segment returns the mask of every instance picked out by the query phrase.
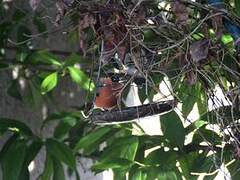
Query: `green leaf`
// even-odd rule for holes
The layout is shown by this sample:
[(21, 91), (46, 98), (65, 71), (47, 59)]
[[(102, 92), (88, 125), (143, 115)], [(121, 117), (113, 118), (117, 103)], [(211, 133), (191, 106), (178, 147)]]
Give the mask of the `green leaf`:
[(88, 155), (96, 151), (98, 151), (101, 144), (106, 141), (111, 137), (114, 137), (115, 134), (121, 130), (118, 128), (113, 128), (108, 132), (92, 143), (87, 147), (83, 149), (83, 153), (87, 155)]
[(222, 40), (223, 44), (228, 44), (234, 42), (234, 40), (231, 35), (228, 35), (226, 34), (221, 37), (221, 42)]
[(22, 51), (18, 51), (16, 55), (15, 54), (16, 60), (17, 61), (24, 62), (28, 57), (29, 56), (29, 52), (27, 50), (25, 53), (23, 49)]
[(158, 166), (163, 170), (170, 170), (176, 166), (176, 160), (178, 156), (176, 152), (171, 150), (167, 151), (164, 151), (163, 148), (161, 148), (154, 151), (153, 151), (145, 158), (144, 163), (145, 164), (151, 165)]
[(199, 114), (201, 115), (207, 112), (208, 108), (208, 99), (206, 94), (203, 90), (199, 92), (198, 91), (197, 105)]
[[(46, 32), (47, 28), (45, 24), (42, 20), (43, 18), (40, 17), (40, 14), (38, 17), (37, 14), (36, 14), (33, 19), (33, 22), (37, 29), (39, 33), (43, 33)], [(47, 36), (47, 33), (46, 34)]]
[(3, 147), (1, 148), (0, 155), (0, 161), (1, 163), (3, 156), (4, 158), (4, 155), (8, 150), (11, 145), (16, 141), (19, 136), (19, 134), (14, 134), (9, 138), (8, 139), (5, 143)]
[(41, 103), (43, 100), (43, 98), (41, 92), (41, 82), (40, 78), (36, 77), (34, 78), (30, 78), (32, 79), (25, 82), (27, 83), (26, 85), (27, 87), (25, 91), (24, 92), (23, 101), (27, 106), (31, 107), (40, 108)]
[(166, 114), (161, 116), (160, 118), (162, 131), (163, 131), (164, 135), (170, 142), (173, 146), (177, 146), (181, 148), (183, 147), (185, 138), (185, 130), (182, 123), (180, 118), (179, 117), (176, 113), (177, 112), (172, 111)]
[(6, 46), (7, 42), (7, 40), (9, 36), (12, 32), (15, 29), (11, 28), (13, 27), (13, 21), (12, 23), (9, 19), (8, 21), (6, 20), (2, 22), (1, 21), (0, 28), (0, 32), (1, 30), (0, 37), (0, 47), (2, 48)]
[(43, 124), (42, 127), (42, 128), (48, 123), (52, 121), (59, 120), (61, 120), (67, 116), (71, 115), (67, 112), (57, 112), (52, 114), (51, 114), (44, 120), (42, 124)]
[(54, 137), (58, 139), (62, 139), (63, 138), (67, 135), (69, 131), (76, 123), (76, 119), (72, 117), (67, 117), (69, 116), (65, 117), (62, 121), (61, 120), (55, 129), (54, 132)]
[(235, 0), (234, 3), (235, 1), (235, 10), (236, 14), (240, 17), (240, 4), (239, 0)]
[(204, 35), (201, 33), (195, 33), (191, 36), (196, 40), (200, 40), (204, 38)]
[(128, 172), (128, 169), (114, 168), (116, 169), (112, 169), (113, 173), (113, 179), (116, 180), (126, 180), (126, 176)]
[(57, 141), (53, 139), (47, 139), (46, 144), (47, 150), (52, 156), (58, 160), (63, 162), (73, 169), (75, 169), (76, 165), (75, 158), (73, 154), (71, 149), (66, 145), (63, 143)]
[(25, 18), (26, 14), (27, 13), (19, 9), (18, 9), (14, 12), (12, 20), (16, 22), (14, 23), (19, 23), (19, 21), (23, 20)]
[[(240, 117), (240, 111), (236, 108), (231, 107), (233, 106), (223, 106), (211, 111), (201, 115), (201, 117), (199, 119), (203, 120), (211, 124), (227, 123), (225, 125), (227, 126), (229, 122), (229, 121), (238, 120)], [(220, 123), (219, 117), (221, 117), (221, 121)]]
[(33, 134), (30, 128), (22, 122), (18, 120), (4, 118), (0, 118), (0, 132), (4, 132), (8, 130), (10, 130), (14, 132), (19, 132), (29, 136), (32, 136)]
[(189, 97), (188, 95), (184, 101), (183, 100), (182, 108), (182, 112), (184, 117), (188, 117), (187, 116), (192, 110), (195, 103), (195, 98), (193, 98), (193, 97), (189, 95)]
[(22, 97), (20, 91), (20, 87), (18, 81), (19, 80), (12, 80), (11, 84), (7, 90), (8, 95), (12, 96), (12, 97), (17, 99), (21, 101), (22, 101)]
[(61, 67), (62, 65), (59, 58), (52, 53), (46, 50), (41, 50), (39, 51), (34, 54), (33, 53), (32, 60), (36, 62), (40, 62), (51, 65), (55, 65)]
[(48, 153), (47, 153), (45, 162), (43, 174), (42, 172), (41, 176), (41, 180), (51, 180), (51, 178), (53, 174), (53, 161), (51, 155)]
[(53, 180), (65, 180), (65, 176), (63, 167), (61, 163), (61, 162), (56, 159), (53, 159), (53, 170), (54, 168)]
[[(26, 42), (32, 38), (28, 37), (32, 34), (31, 33), (30, 29), (25, 26), (21, 25), (19, 27), (18, 25), (17, 38), (17, 42), (21, 43)], [(22, 49), (24, 46), (21, 46)]]
[(138, 169), (137, 170), (133, 172), (129, 171), (132, 173), (130, 177), (130, 174), (129, 172), (130, 179), (129, 177), (129, 180), (146, 180), (147, 176), (146, 172), (142, 171), (144, 170)]
[(30, 178), (30, 174), (28, 170), (28, 167), (23, 167), (19, 176), (19, 179), (22, 180), (29, 180)]
[(210, 142), (212, 144), (216, 145), (219, 144), (219, 146), (222, 142), (222, 138), (213, 130), (205, 129), (205, 126), (203, 126), (203, 127), (199, 129), (195, 132), (193, 136), (192, 141), (195, 144), (201, 144), (199, 143), (207, 141)]
[(74, 124), (76, 119), (81, 120), (83, 117), (82, 113), (78, 111), (74, 112), (75, 111), (71, 112), (59, 112), (51, 114), (44, 120), (42, 124), (41, 129), (45, 127), (46, 124), (51, 122), (52, 121), (64, 121), (68, 123), (73, 125)]
[(89, 123), (86, 121), (81, 121), (81, 120), (77, 122), (76, 125), (69, 130), (69, 137), (71, 137), (71, 141), (69, 142), (69, 146), (72, 148), (76, 147), (75, 146), (79, 141), (82, 137), (86, 135), (86, 129), (90, 128), (89, 127)]
[(92, 166), (92, 170), (95, 171), (100, 171), (110, 169), (126, 169), (130, 167), (133, 163), (132, 161), (126, 159), (120, 158), (114, 158), (110, 159), (106, 160), (108, 161), (103, 161), (96, 164)]
[(43, 100), (41, 92), (41, 83), (40, 85), (41, 81), (38, 79), (34, 79), (32, 78), (30, 82), (29, 80), (29, 95), (31, 100), (30, 101), (30, 105), (32, 106), (36, 105), (34, 106), (40, 105)]
[(69, 42), (71, 44), (76, 44), (74, 43), (78, 42), (79, 38), (79, 34), (78, 31), (75, 30), (70, 32), (67, 34), (67, 42)]
[[(197, 150), (194, 152), (195, 151), (187, 153), (181, 155), (180, 159), (178, 159), (180, 166), (182, 170), (182, 175), (187, 179), (197, 180), (198, 179), (198, 175), (194, 175), (192, 174), (193, 172), (198, 173), (211, 173), (218, 169), (217, 168), (221, 166), (222, 160), (222, 155), (220, 152), (221, 155), (217, 155), (216, 153), (212, 155), (208, 156), (207, 153), (199, 153), (199, 150)], [(212, 175), (215, 176), (217, 175), (215, 174)], [(212, 176), (208, 176), (206, 177), (210, 177)], [(209, 179), (213, 179), (213, 177), (212, 178)]]
[(24, 162), (24, 160), (26, 153), (26, 146), (27, 148), (25, 141), (20, 140), (16, 140), (15, 142), (11, 144), (5, 153), (3, 157), (1, 162), (2, 168), (3, 179), (10, 180), (19, 180), (19, 176)]
[(26, 152), (27, 156), (25, 160), (25, 163), (27, 167), (36, 156), (38, 154), (42, 147), (43, 143), (41, 141), (37, 140), (36, 140), (32, 142), (27, 148)]
[(74, 82), (75, 82), (81, 87), (86, 90), (93, 91), (95, 89), (95, 85), (94, 84), (91, 80), (84, 72), (77, 68), (73, 67), (68, 67), (69, 72), (71, 77)]
[(28, 167), (31, 162), (36, 156), (39, 152), (42, 146), (42, 142), (38, 140), (37, 141), (33, 141), (30, 145), (29, 144), (26, 151), (26, 155), (27, 155), (24, 162), (21, 173), (20, 172), (20, 177), (19, 179), (23, 180), (25, 179), (23, 178), (28, 179), (30, 178), (26, 178), (29, 176)]
[(104, 151), (101, 157), (102, 162), (103, 161), (106, 161), (106, 159), (113, 158), (122, 158), (127, 159), (131, 161), (133, 161), (135, 158), (139, 143), (138, 137), (136, 136), (125, 136), (127, 137), (118, 138), (113, 141), (113, 143), (108, 145), (108, 146)]
[(240, 178), (240, 174), (239, 170), (240, 168), (240, 164), (239, 160), (235, 160), (233, 163), (228, 166), (227, 167), (231, 175), (231, 179), (234, 180), (239, 180)]
[(156, 43), (158, 42), (159, 44), (160, 40), (159, 36), (156, 36), (156, 33), (152, 30), (145, 30), (144, 33), (144, 42), (150, 45), (158, 44)]
[[(185, 168), (189, 168), (188, 169), (184, 171), (199, 173), (210, 173), (214, 172), (217, 168), (221, 166), (221, 159), (220, 161), (221, 156), (222, 155), (218, 156), (217, 155), (216, 153), (212, 155), (208, 156), (207, 155), (206, 153), (199, 153), (198, 151), (196, 152), (191, 152), (181, 156), (182, 158), (180, 161), (181, 167), (183, 161), (185, 164)], [(218, 159), (219, 161), (217, 161)]]
[(206, 122), (201, 120), (198, 120), (193, 123), (196, 128), (201, 128), (204, 124), (205, 126)]
[(143, 87), (139, 87), (138, 89), (138, 93), (140, 101), (141, 101), (143, 104), (145, 100), (148, 99), (148, 101), (152, 102), (153, 100), (153, 98), (156, 93), (156, 92), (153, 88), (149, 87), (147, 88), (148, 92), (146, 92), (146, 87), (144, 84)]
[(98, 141), (100, 138), (106, 134), (111, 131), (112, 127), (108, 126), (104, 127), (99, 128), (85, 136), (79, 140), (74, 149), (75, 154), (78, 150), (86, 148)]
[(148, 177), (146, 178), (151, 179), (167, 180), (181, 180), (182, 178), (179, 179), (175, 171), (160, 171), (156, 168), (152, 168), (152, 170), (150, 172)]
[(181, 83), (179, 89), (177, 90), (178, 92), (179, 97), (183, 103), (182, 106), (182, 112), (184, 117), (188, 117), (186, 116), (192, 111), (193, 107), (197, 100), (200, 93), (200, 89), (201, 87), (199, 83), (198, 83), (193, 86), (189, 86), (185, 83)]
[[(182, 171), (182, 175), (187, 179), (197, 180), (197, 178), (194, 178), (191, 174), (189, 165), (190, 167), (190, 164), (185, 160), (183, 156), (181, 156), (178, 160), (180, 167)], [(196, 175), (195, 177), (197, 177)]]
[(64, 63), (64, 67), (70, 66), (74, 66), (75, 64), (80, 62), (80, 64), (83, 58), (77, 54), (76, 53), (72, 53), (69, 57), (67, 57)]
[(199, 119), (197, 120), (196, 121), (192, 123), (188, 126), (185, 128), (186, 134), (188, 134), (195, 130), (196, 129), (198, 129), (207, 124), (207, 122)]
[[(120, 145), (122, 140), (123, 142), (125, 139), (125, 143), (126, 141), (129, 142), (126, 138), (131, 139), (131, 144), (128, 144), (128, 146), (122, 149), (120, 156), (121, 157), (125, 158), (129, 160), (132, 160), (132, 162), (135, 158), (139, 143), (139, 141), (137, 137), (128, 137), (124, 138), (118, 139), (120, 143), (119, 143)], [(121, 145), (117, 146), (119, 145), (115, 146), (120, 148)], [(111, 147), (115, 147), (113, 146), (115, 145), (111, 146)]]
[(9, 66), (9, 65), (2, 62), (0, 62), (0, 70), (3, 69), (10, 67)]
[(58, 74), (59, 73), (56, 72), (52, 73), (46, 77), (43, 81), (41, 85), (41, 90), (43, 93), (43, 94), (51, 90), (57, 85)]
[(166, 138), (164, 136), (156, 135), (148, 136), (150, 135), (141, 135), (143, 136), (139, 136), (140, 144), (140, 145), (144, 150), (145, 148), (143, 147), (147, 146), (147, 148), (152, 148), (157, 146), (161, 146), (163, 142), (164, 143), (166, 142)]

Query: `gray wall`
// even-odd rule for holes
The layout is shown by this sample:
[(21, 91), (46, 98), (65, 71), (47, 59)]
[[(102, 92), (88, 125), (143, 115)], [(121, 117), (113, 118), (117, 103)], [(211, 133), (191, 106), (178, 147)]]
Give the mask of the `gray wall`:
[[(54, 97), (53, 101), (43, 102), (37, 106), (26, 105), (22, 102), (11, 97), (7, 95), (7, 90), (9, 83), (12, 78), (12, 71), (0, 71), (0, 117), (11, 118), (16, 119), (20, 119), (24, 122), (29, 126), (30, 126), (34, 133), (39, 134), (39, 128), (43, 120), (47, 115), (57, 111), (67, 111), (71, 110), (70, 106), (80, 106), (84, 101), (84, 94), (81, 90), (77, 85), (72, 83), (69, 78), (62, 78), (57, 87), (54, 91)], [(56, 50), (72, 52), (78, 50), (78, 44), (69, 44), (66, 39), (66, 35), (64, 35), (60, 32), (56, 32), (49, 35), (48, 39), (35, 38), (33, 42), (35, 48), (44, 48), (52, 50)], [(92, 159), (80, 158), (78, 161), (78, 169), (83, 180), (102, 180), (102, 173), (96, 176), (90, 172), (90, 167), (92, 163)], [(35, 167), (31, 174), (31, 179), (35, 180), (43, 170), (45, 158), (45, 149), (42, 149), (34, 161)], [(53, 18), (47, 20), (49, 28), (52, 28), (51, 20), (54, 20), (55, 9), (50, 7), (48, 16)], [(43, 133), (45, 137), (51, 136), (53, 132), (54, 126), (44, 128), (44, 133)], [(3, 135), (5, 136), (0, 138), (0, 149), (4, 143), (9, 135)], [(8, 58), (15, 58), (15, 51), (8, 51)], [(26, 7), (30, 8), (28, 4), (20, 4), (24, 1), (19, 1), (18, 8)], [(32, 30), (37, 33), (33, 26)], [(43, 8), (48, 8), (47, 6), (43, 6)], [(72, 177), (71, 180), (76, 178)], [(24, 89), (23, 92), (24, 95)]]
[[(79, 88), (68, 79), (63, 79), (60, 83), (55, 91), (54, 96), (55, 102), (53, 101), (46, 103), (41, 104), (36, 107), (27, 105), (20, 101), (7, 95), (7, 88), (12, 77), (11, 72), (5, 73), (7, 72), (0, 72), (0, 117), (19, 119), (26, 123), (35, 133), (39, 135), (39, 128), (45, 116), (57, 110), (62, 110), (66, 111), (71, 109), (68, 108), (73, 105), (81, 105), (83, 101), (83, 94)], [(78, 169), (83, 180), (98, 180), (102, 179), (102, 175), (100, 174), (96, 176), (90, 172), (90, 168), (92, 160), (84, 158), (78, 158), (77, 163), (78, 161)], [(31, 174), (31, 179), (35, 180), (38, 175), (43, 171), (45, 156), (45, 149), (43, 148), (34, 161), (35, 168), (33, 170)], [(52, 132), (53, 132), (54, 126), (48, 127), (44, 129), (43, 135), (46, 137), (51, 136)], [(1, 148), (9, 135), (4, 135), (6, 136), (0, 138), (0, 146)], [(72, 179), (76, 179), (73, 176)]]

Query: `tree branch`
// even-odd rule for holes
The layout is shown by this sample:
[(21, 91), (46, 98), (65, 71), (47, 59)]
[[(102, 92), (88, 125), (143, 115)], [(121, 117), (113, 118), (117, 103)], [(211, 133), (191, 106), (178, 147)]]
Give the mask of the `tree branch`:
[[(66, 51), (54, 50), (48, 49), (48, 51), (54, 54), (63, 55), (64, 56), (68, 56), (72, 54), (73, 52)], [(6, 50), (15, 51), (19, 50), (18, 49), (18, 47), (12, 46), (8, 46), (4, 47)], [(36, 52), (41, 50), (43, 49), (29, 49), (29, 51), (34, 52)]]
[(165, 113), (172, 110), (176, 105), (176, 100), (168, 100), (170, 101), (165, 101), (148, 104), (142, 105), (141, 106), (127, 107), (126, 108), (109, 111), (105, 111), (94, 113), (90, 116), (90, 120), (91, 122), (96, 124), (113, 123), (126, 123), (135, 119), (154, 115), (158, 114)]

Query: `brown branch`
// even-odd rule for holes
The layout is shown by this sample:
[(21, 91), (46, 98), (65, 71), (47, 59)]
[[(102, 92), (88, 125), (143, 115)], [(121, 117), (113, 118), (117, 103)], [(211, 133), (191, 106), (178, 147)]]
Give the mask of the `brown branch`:
[(174, 100), (168, 100), (170, 101), (165, 101), (148, 104), (142, 105), (141, 106), (127, 107), (122, 109), (118, 109), (110, 111), (105, 111), (94, 113), (90, 116), (90, 121), (93, 123), (99, 124), (104, 123), (123, 123), (131, 121), (135, 119), (154, 115), (158, 114), (165, 113), (172, 110), (176, 105), (176, 101)]
[[(64, 56), (68, 56), (72, 54), (73, 52), (66, 51), (54, 50), (48, 49), (48, 51), (54, 54), (63, 55)], [(6, 50), (15, 51), (19, 50), (18, 49), (18, 47), (12, 46), (8, 46), (4, 47)], [(42, 50), (44, 49), (42, 49), (30, 49), (28, 50), (32, 52), (36, 52)]]

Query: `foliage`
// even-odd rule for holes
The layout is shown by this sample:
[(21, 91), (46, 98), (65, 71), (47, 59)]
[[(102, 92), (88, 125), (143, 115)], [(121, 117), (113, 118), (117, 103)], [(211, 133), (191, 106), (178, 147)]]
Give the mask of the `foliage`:
[[(0, 151), (0, 162), (4, 179), (11, 180), (29, 179), (29, 173), (28, 166), (41, 150), (45, 148), (46, 156), (44, 170), (39, 178), (43, 180), (54, 179), (65, 179), (64, 165), (68, 166), (70, 172), (75, 173), (79, 177), (76, 164), (76, 157), (87, 157), (97, 159), (96, 163), (92, 167), (92, 171), (98, 173), (111, 168), (115, 179), (149, 180), (156, 179), (197, 179), (201, 173), (205, 173), (205, 179), (214, 179), (223, 162), (228, 169), (233, 179), (239, 179), (240, 175), (239, 168), (240, 151), (239, 138), (239, 96), (240, 64), (239, 60), (240, 16), (240, 1), (225, 1), (224, 5), (219, 1), (190, 1), (186, 0), (164, 1), (151, 0), (147, 1), (109, 0), (76, 1), (72, 0), (57, 0), (56, 4), (49, 1), (34, 0), (24, 1), (1, 1), (0, 8), (0, 73), (7, 73), (18, 70), (18, 75), (8, 82), (9, 86), (7, 90), (8, 95), (31, 106), (37, 106), (46, 100), (51, 100), (55, 89), (65, 76), (87, 93), (87, 97), (83, 97), (83, 103), (93, 103), (99, 83), (99, 77), (109, 76), (113, 74), (118, 76), (125, 86), (121, 93), (119, 106), (125, 107), (122, 101), (133, 83), (138, 87), (139, 96), (141, 101), (153, 102), (155, 94), (161, 94), (160, 84), (167, 84), (171, 94), (161, 98), (175, 98), (178, 102), (178, 106), (172, 111), (160, 116), (160, 120), (162, 135), (148, 135), (136, 122), (120, 124), (102, 125), (96, 125), (83, 115), (98, 111), (94, 109), (89, 110), (84, 106), (70, 112), (58, 112), (51, 114), (43, 121), (41, 131), (52, 122), (58, 123), (52, 136), (47, 138), (43, 135), (35, 134), (22, 120), (0, 117), (0, 131), (1, 135), (8, 133), (9, 137)], [(67, 52), (60, 51), (45, 47), (38, 47), (38, 41), (45, 40), (56, 32), (66, 33), (69, 40), (62, 43), (79, 45), (79, 51)], [(49, 12), (45, 7), (55, 8), (57, 14), (54, 22), (43, 17)], [(188, 116), (195, 106), (198, 110), (199, 118), (193, 121)], [(216, 87), (222, 91), (227, 103), (223, 103), (216, 94)], [(24, 79), (26, 83), (26, 93), (22, 91), (19, 81)], [(123, 73), (115, 74), (114, 68)]]

